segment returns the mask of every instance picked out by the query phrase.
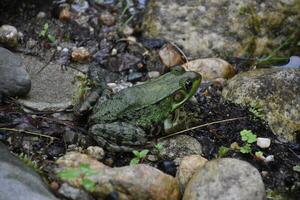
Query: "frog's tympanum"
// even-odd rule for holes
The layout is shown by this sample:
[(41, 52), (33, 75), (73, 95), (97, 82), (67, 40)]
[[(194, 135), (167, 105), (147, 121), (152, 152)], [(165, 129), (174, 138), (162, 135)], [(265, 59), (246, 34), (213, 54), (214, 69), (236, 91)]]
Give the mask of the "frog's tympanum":
[(103, 102), (99, 103), (93, 108), (93, 112), (90, 118), (89, 123), (90, 127), (89, 134), (97, 141), (100, 146), (112, 151), (131, 151), (135, 149), (144, 148), (153, 139), (157, 136), (157, 131), (161, 134), (165, 132), (162, 128), (157, 128), (162, 124), (169, 128), (172, 127), (170, 118), (174, 112), (186, 102), (190, 98), (196, 93), (201, 81), (201, 76), (194, 72), (186, 72), (182, 67), (174, 67), (172, 71), (148, 82), (125, 89)]

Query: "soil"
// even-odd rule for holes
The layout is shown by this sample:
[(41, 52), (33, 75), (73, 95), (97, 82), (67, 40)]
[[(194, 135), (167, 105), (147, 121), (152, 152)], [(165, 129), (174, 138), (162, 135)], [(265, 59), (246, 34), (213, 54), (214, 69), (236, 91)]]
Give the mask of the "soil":
[[(90, 78), (100, 85), (104, 84), (93, 72), (107, 71), (109, 79), (116, 81), (125, 80), (134, 82), (147, 80), (146, 72), (156, 70), (161, 72), (165, 70), (158, 59), (152, 56), (155, 52), (165, 41), (159, 38), (150, 40), (142, 37), (142, 31), (139, 26), (143, 8), (137, 2), (134, 6), (135, 12), (132, 19), (128, 21), (132, 13), (127, 10), (123, 12), (126, 6), (122, 1), (106, 1), (117, 3), (98, 5), (93, 3), (87, 11), (89, 18), (88, 23), (95, 29), (92, 35), (88, 28), (72, 20), (68, 22), (62, 22), (57, 18), (59, 10), (58, 5), (49, 0), (45, 1), (31, 0), (18, 4), (14, 1), (8, 4), (0, 5), (0, 24), (9, 24), (15, 26), (24, 36), (18, 48), (11, 50), (38, 57), (46, 63), (50, 60), (56, 63), (60, 55), (51, 56), (50, 50), (56, 49), (61, 43), (68, 43), (89, 48), (93, 56), (89, 73)], [(283, 142), (279, 141), (264, 121), (258, 118), (246, 108), (222, 100), (220, 95), (221, 87), (215, 84), (202, 85), (196, 96), (197, 102), (185, 104), (185, 109), (198, 119), (198, 124), (203, 124), (231, 118), (242, 117), (238, 120), (225, 122), (207, 126), (184, 133), (195, 137), (202, 144), (204, 157), (210, 160), (219, 156), (218, 151), (220, 147), (229, 147), (235, 142), (240, 145), (244, 144), (240, 136), (240, 131), (245, 129), (250, 130), (258, 136), (272, 139), (271, 148), (261, 149), (254, 144), (252, 146), (252, 153), (244, 154), (236, 150), (230, 150), (224, 157), (232, 157), (247, 161), (257, 168), (261, 172), (266, 188), (280, 193), (288, 199), (300, 199), (300, 174), (292, 169), (300, 162), (300, 144)], [(24, 111), (24, 107), (11, 98), (0, 96), (0, 140), (9, 146), (10, 150), (22, 158), (26, 155), (50, 182), (54, 176), (50, 168), (56, 159), (72, 149), (81, 150), (95, 143), (86, 134), (88, 128), (77, 120), (62, 120), (52, 113), (32, 111), (30, 114)], [(131, 153), (108, 154), (103, 162), (115, 166), (127, 165), (133, 156)], [(125, 39), (124, 33), (117, 29), (126, 23), (134, 28), (134, 36), (141, 42), (130, 45)], [(101, 24), (97, 19), (99, 13), (104, 11), (112, 13), (117, 20), (116, 25), (109, 27)], [(49, 25), (49, 32), (55, 36), (57, 43), (52, 43), (38, 35), (46, 21)], [(274, 161), (267, 163), (259, 159), (253, 153), (257, 151), (261, 151), (266, 155), (274, 155)], [(37, 46), (30, 50), (26, 45), (30, 38), (37, 41)], [(46, 13), (46, 17), (37, 20), (36, 15), (42, 11)], [(111, 48), (117, 49), (117, 56), (110, 56)], [(142, 51), (146, 51), (146, 46), (150, 52), (148, 55), (143, 55)], [(64, 110), (61, 115), (71, 114)], [(67, 138), (67, 135), (74, 135), (74, 138)], [(163, 160), (159, 160), (152, 165), (155, 165)], [(122, 66), (122, 68), (115, 68), (115, 66)], [(240, 63), (231, 63), (235, 66)]]

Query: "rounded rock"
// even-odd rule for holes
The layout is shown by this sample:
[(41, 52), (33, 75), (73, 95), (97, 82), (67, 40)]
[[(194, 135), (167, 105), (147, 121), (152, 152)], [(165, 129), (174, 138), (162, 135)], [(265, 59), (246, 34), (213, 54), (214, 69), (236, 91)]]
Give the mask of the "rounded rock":
[(265, 191), (264, 184), (258, 170), (248, 163), (244, 161), (239, 160), (230, 158), (225, 158), (223, 159), (218, 159), (207, 162), (204, 166), (197, 170), (193, 176), (188, 184), (184, 193), (183, 200), (241, 200), (261, 200), (265, 199)]
[(18, 44), (18, 33), (17, 29), (13, 26), (9, 25), (2, 25), (0, 28), (0, 43), (1, 43), (8, 46), (9, 47), (16, 47)]
[(95, 159), (100, 160), (104, 158), (105, 154), (104, 150), (103, 149), (103, 148), (96, 146), (89, 146), (86, 150), (87, 154), (94, 158), (97, 158)]
[(23, 96), (27, 95), (31, 88), (31, 81), (29, 76), (25, 69), (23, 67), (21, 58), (17, 56), (8, 50), (0, 47), (0, 93), (2, 93), (8, 96)]
[(180, 190), (183, 194), (184, 189), (194, 173), (195, 173), (196, 170), (204, 166), (207, 161), (208, 160), (199, 155), (191, 155), (183, 158), (179, 166), (177, 171), (176, 178), (178, 181), (180, 186)]
[(257, 140), (257, 146), (259, 146), (261, 148), (269, 148), (271, 143), (271, 140), (268, 138), (264, 138), (258, 137)]

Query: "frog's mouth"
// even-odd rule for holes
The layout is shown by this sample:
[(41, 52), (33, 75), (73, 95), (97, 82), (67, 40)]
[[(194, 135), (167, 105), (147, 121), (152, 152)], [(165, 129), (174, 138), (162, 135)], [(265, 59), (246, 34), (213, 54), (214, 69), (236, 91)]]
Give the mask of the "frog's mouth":
[(183, 80), (185, 81), (179, 84), (183, 85), (182, 86), (182, 90), (181, 88), (180, 92), (183, 93), (184, 97), (182, 100), (172, 105), (172, 111), (174, 111), (181, 106), (196, 93), (197, 90), (200, 85), (201, 81), (201, 77), (200, 75), (193, 72), (195, 77), (192, 79)]

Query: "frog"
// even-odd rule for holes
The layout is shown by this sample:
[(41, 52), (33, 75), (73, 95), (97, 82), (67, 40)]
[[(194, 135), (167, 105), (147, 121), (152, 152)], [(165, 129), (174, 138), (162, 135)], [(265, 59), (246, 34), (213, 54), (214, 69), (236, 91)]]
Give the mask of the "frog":
[(186, 71), (180, 66), (176, 66), (169, 72), (157, 78), (149, 80), (142, 84), (136, 85), (122, 90), (111, 97), (101, 102), (97, 102), (92, 111), (91, 115), (88, 122), (89, 126), (88, 134), (102, 147), (110, 151), (117, 152), (129, 152), (149, 146), (153, 140), (160, 135), (171, 134), (166, 129), (170, 130), (172, 127), (172, 115), (180, 108), (195, 94), (201, 82), (201, 75), (192, 71)]

